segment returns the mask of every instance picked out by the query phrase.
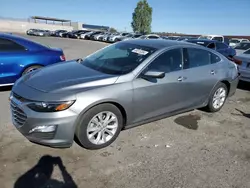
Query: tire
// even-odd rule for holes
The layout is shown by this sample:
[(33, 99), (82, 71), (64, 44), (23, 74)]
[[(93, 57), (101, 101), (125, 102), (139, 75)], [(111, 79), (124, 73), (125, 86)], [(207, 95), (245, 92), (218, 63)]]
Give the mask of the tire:
[[(82, 116), (80, 120), (78, 126), (77, 124), (75, 135), (78, 143), (83, 147), (87, 149), (95, 150), (96, 149), (100, 149), (106, 147), (116, 140), (123, 126), (123, 117), (121, 111), (114, 105), (107, 103), (103, 104), (101, 104), (94, 107), (90, 109), (85, 113)], [(110, 131), (110, 128), (105, 128), (105, 124), (104, 126), (103, 124), (104, 128), (98, 128), (99, 130), (104, 129), (95, 133), (97, 125), (96, 123), (92, 123), (92, 124), (89, 122), (96, 120), (99, 122), (97, 116), (99, 114), (102, 118), (107, 117), (102, 115), (106, 113), (110, 113), (113, 114), (117, 121), (112, 122), (107, 126), (112, 127), (118, 127), (114, 130)], [(114, 131), (113, 132), (112, 134), (104, 131), (106, 130), (110, 132)], [(99, 134), (100, 134), (99, 141), (97, 141), (98, 139)], [(95, 136), (90, 137), (91, 134)], [(93, 126), (91, 128), (91, 125), (95, 125)], [(92, 128), (93, 132), (89, 130), (91, 130)], [(99, 125), (100, 127), (103, 125)], [(114, 124), (112, 125), (113, 122)]]
[(28, 67), (23, 71), (22, 76), (33, 71), (42, 67), (43, 66), (38, 65), (35, 65)]
[[(209, 112), (217, 112), (221, 110), (221, 109), (224, 105), (227, 98), (228, 93), (228, 89), (226, 85), (225, 84), (220, 82), (213, 90), (212, 93), (209, 98), (208, 104), (205, 109)], [(219, 89), (223, 89), (221, 91), (225, 92), (225, 96), (223, 95), (225, 97), (224, 100), (220, 99), (223, 101), (218, 102), (221, 104), (219, 105), (218, 106), (213, 104), (214, 98), (216, 94), (220, 93), (219, 90)], [(218, 107), (215, 107), (216, 106)]]

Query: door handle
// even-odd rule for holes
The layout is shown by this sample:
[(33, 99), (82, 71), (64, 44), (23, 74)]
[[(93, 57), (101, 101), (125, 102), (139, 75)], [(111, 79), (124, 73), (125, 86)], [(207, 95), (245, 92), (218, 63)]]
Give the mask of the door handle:
[(215, 73), (215, 71), (213, 70), (211, 70), (211, 74), (214, 75)]
[(186, 77), (184, 77), (180, 76), (177, 80), (180, 82), (186, 79)]

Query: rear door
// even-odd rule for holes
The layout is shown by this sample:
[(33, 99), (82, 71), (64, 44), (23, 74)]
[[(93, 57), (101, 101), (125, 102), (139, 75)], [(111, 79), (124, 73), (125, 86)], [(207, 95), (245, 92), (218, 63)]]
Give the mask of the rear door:
[(217, 76), (218, 71), (216, 62), (220, 61), (220, 58), (214, 54), (206, 50), (202, 49), (195, 48), (189, 47), (191, 48), (184, 48), (184, 56), (183, 77), (187, 79), (184, 80), (185, 84), (185, 90), (186, 98), (188, 99), (187, 104), (187, 106), (191, 107), (195, 107), (200, 106), (205, 102), (209, 95), (212, 89), (217, 82), (218, 80)]
[(24, 47), (11, 40), (6, 39), (4, 38), (0, 38), (0, 85), (9, 84), (14, 83), (17, 78), (19, 77), (20, 73), (20, 67), (23, 66), (22, 62), (27, 56), (27, 49)]

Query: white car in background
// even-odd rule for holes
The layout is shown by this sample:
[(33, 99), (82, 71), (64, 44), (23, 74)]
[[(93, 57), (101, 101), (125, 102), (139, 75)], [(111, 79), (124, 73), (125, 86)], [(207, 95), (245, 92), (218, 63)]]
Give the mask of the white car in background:
[(130, 33), (124, 32), (122, 33), (120, 33), (116, 35), (112, 35), (108, 37), (108, 42), (112, 42), (110, 43), (121, 41), (119, 40)]
[(236, 51), (236, 55), (242, 54), (243, 53), (247, 50), (250, 49), (250, 41), (246, 42), (242, 42), (236, 45), (234, 48)]
[(161, 37), (159, 35), (155, 34), (150, 34), (146, 35), (143, 35), (138, 38), (139, 39), (160, 39)]
[(103, 33), (101, 33), (94, 36), (94, 40), (99, 41), (101, 41), (104, 35), (110, 34), (107, 32)]
[(197, 39), (201, 39), (216, 40), (221, 42), (225, 42), (225, 40), (224, 36), (220, 35), (202, 35)]
[(234, 47), (240, 43), (242, 42), (246, 42), (250, 41), (247, 39), (233, 38), (232, 38), (229, 42), (229, 46)]
[(85, 33), (80, 35), (80, 39), (85, 39), (85, 36), (89, 34), (92, 34), (94, 32), (92, 31), (88, 32)]

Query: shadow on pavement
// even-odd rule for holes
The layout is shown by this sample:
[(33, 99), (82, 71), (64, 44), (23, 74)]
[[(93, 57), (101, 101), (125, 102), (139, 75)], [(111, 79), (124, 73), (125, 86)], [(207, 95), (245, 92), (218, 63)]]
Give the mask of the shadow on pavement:
[(240, 81), (238, 85), (238, 89), (249, 91), (250, 91), (250, 83), (242, 81)]
[(12, 86), (2, 86), (4, 87), (0, 87), (0, 92), (9, 91), (12, 89)]
[(250, 114), (248, 114), (238, 109), (234, 109), (239, 112), (240, 112), (242, 116), (249, 118), (250, 118)]
[[(15, 183), (14, 188), (77, 188), (77, 186), (72, 178), (64, 166), (60, 157), (53, 157), (49, 155), (44, 155), (46, 156), (41, 157), (39, 161), (34, 167), (18, 178), (18, 179)], [(56, 180), (51, 178), (54, 168), (57, 164), (61, 172), (64, 182)]]

